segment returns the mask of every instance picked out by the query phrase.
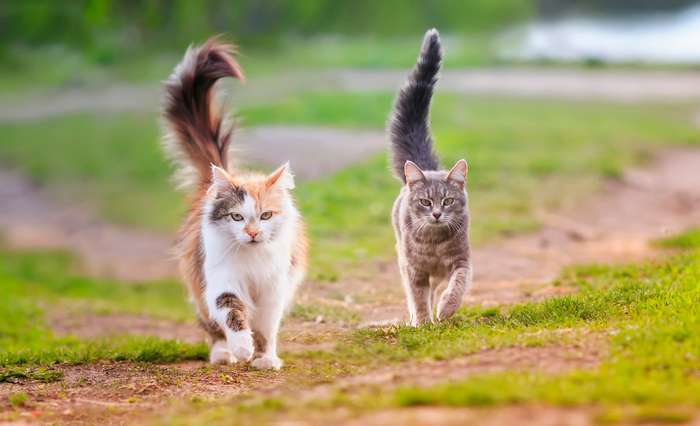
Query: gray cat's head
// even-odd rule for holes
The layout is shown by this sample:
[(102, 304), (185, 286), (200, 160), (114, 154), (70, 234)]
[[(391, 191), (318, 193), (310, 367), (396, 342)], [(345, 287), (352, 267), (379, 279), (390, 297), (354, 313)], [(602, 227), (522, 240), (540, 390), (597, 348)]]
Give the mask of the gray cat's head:
[(465, 186), (467, 170), (467, 162), (463, 159), (458, 161), (450, 171), (423, 171), (414, 163), (410, 161), (405, 162), (404, 171), (409, 191), (408, 199), (410, 215), (417, 226), (424, 227), (449, 227), (456, 230), (463, 226), (467, 216), (468, 207)]

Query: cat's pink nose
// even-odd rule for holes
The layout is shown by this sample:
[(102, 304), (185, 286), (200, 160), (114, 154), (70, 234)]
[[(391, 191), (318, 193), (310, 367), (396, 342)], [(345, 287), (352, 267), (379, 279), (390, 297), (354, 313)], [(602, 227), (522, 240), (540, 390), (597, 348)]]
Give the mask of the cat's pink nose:
[(433, 216), (436, 220), (440, 218), (441, 216), (441, 212), (433, 212), (432, 214)]
[(257, 230), (246, 230), (246, 232), (250, 237), (254, 239), (259, 233), (259, 231)]

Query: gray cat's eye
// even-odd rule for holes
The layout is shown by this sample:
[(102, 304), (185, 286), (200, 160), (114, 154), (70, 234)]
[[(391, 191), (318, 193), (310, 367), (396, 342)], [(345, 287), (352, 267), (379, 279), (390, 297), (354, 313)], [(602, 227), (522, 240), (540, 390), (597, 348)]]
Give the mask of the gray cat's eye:
[(233, 213), (229, 216), (235, 221), (242, 221), (244, 219), (242, 215), (241, 214)]
[(430, 207), (432, 205), (432, 201), (428, 199), (421, 199), (419, 200), (421, 205), (426, 207)]
[(442, 202), (443, 206), (448, 206), (454, 203), (454, 198), (444, 198)]
[(267, 212), (263, 212), (260, 217), (263, 220), (267, 220), (271, 218), (272, 216), (272, 212), (270, 211), (265, 211)]

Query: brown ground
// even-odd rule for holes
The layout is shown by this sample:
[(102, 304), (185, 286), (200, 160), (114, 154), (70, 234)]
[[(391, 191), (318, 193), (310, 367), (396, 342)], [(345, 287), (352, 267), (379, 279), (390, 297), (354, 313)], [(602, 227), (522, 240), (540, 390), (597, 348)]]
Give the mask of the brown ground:
[[(35, 413), (43, 421), (59, 420), (79, 424), (122, 424), (169, 406), (171, 400), (197, 395), (209, 398), (254, 393), (309, 395), (327, 394), (330, 388), (380, 384), (387, 387), (412, 381), (421, 384), (468, 376), (477, 371), (495, 371), (507, 369), (534, 369), (551, 372), (595, 366), (606, 349), (597, 336), (591, 336), (576, 346), (556, 346), (540, 348), (508, 348), (482, 352), (459, 359), (400, 365), (341, 379), (333, 384), (310, 388), (298, 380), (297, 373), (258, 373), (239, 366), (208, 368), (203, 362), (164, 366), (111, 363), (59, 368), (67, 375), (62, 382), (51, 384), (0, 384), (0, 419), (30, 421)], [(674, 150), (663, 153), (651, 167), (629, 171), (622, 179), (608, 182), (600, 194), (587, 201), (556, 213), (540, 213), (545, 226), (536, 233), (506, 239), (474, 250), (475, 282), (466, 302), (492, 305), (553, 296), (571, 290), (547, 285), (565, 266), (587, 262), (618, 262), (663, 255), (649, 241), (700, 223), (700, 189), (697, 172), (700, 168), (700, 151)], [(375, 413), (358, 419), (341, 413), (336, 418), (351, 424), (414, 424), (436, 422), (443, 424), (590, 424), (595, 418), (597, 409), (568, 409), (533, 406), (518, 406), (494, 410), (425, 408)], [(325, 303), (359, 313), (362, 324), (397, 321), (404, 317), (403, 299), (393, 264), (377, 264), (375, 278), (361, 277), (334, 284), (308, 283), (299, 297), (303, 304)], [(57, 318), (57, 331), (92, 336), (126, 328), (135, 332), (196, 341), (198, 331), (192, 327), (149, 318), (120, 315), (111, 317)], [(332, 345), (339, 332), (354, 325), (334, 319), (319, 318), (315, 321), (289, 320), (283, 330), (282, 350)], [(27, 392), (33, 405), (27, 408), (11, 409), (5, 396), (20, 390)], [(63, 242), (79, 251), (93, 251), (74, 233)], [(151, 259), (155, 252), (143, 250), (140, 261)], [(115, 252), (114, 264), (129, 259), (119, 257), (118, 247), (111, 247)], [(336, 288), (342, 288), (346, 297), (338, 298)], [(73, 230), (85, 231), (82, 225), (73, 223)], [(118, 245), (120, 240), (112, 239), (108, 245)], [(51, 225), (60, 228), (61, 221)], [(140, 238), (134, 233), (128, 238)]]
[(173, 242), (172, 237), (129, 228), (108, 223), (96, 217), (90, 206), (70, 203), (57, 199), (21, 176), (5, 169), (0, 169), (0, 230), (4, 240), (13, 246), (35, 248), (64, 248), (75, 252), (80, 258), (88, 273), (119, 278), (126, 280), (148, 280), (172, 276), (175, 262), (168, 258)]
[[(700, 420), (682, 420), (686, 418), (691, 418), (695, 412), (689, 409), (674, 412), (675, 418), (667, 413), (648, 414), (635, 412), (632, 408), (624, 410), (620, 413), (614, 413), (614, 418), (602, 407), (557, 407), (529, 404), (527, 405), (514, 405), (495, 408), (465, 408), (427, 407), (387, 410), (350, 418), (337, 424), (352, 426), (377, 426), (400, 425), (410, 426), (425, 425), (464, 426), (496, 426), (507, 425), (530, 426), (583, 426), (610, 423), (620, 425), (653, 425), (682, 424), (690, 426), (700, 425)], [(616, 419), (612, 422), (609, 418)]]

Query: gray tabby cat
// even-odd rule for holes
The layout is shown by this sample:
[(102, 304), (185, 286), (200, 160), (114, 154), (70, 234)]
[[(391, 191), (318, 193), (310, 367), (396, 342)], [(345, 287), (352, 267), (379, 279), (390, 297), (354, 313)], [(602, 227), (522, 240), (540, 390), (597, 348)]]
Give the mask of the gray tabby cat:
[(442, 57), (439, 35), (433, 28), (426, 33), (416, 65), (397, 97), (389, 126), (393, 168), (395, 173), (405, 184), (394, 204), (392, 217), (397, 243), (398, 263), (406, 296), (411, 325), (417, 326), (434, 320), (433, 305), (439, 284), (446, 279), (448, 283), (437, 303), (437, 320), (444, 320), (452, 316), (461, 304), (464, 294), (471, 285), (472, 271), (468, 230), (469, 224), (468, 200), (465, 188), (467, 165), (465, 160), (459, 160), (450, 171), (441, 170), (437, 157), (433, 151), (428, 119), (431, 99)]

